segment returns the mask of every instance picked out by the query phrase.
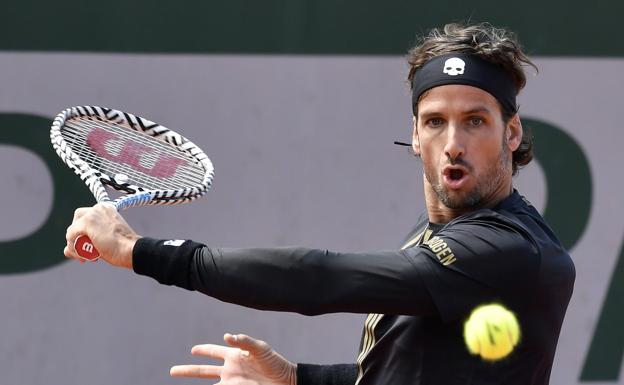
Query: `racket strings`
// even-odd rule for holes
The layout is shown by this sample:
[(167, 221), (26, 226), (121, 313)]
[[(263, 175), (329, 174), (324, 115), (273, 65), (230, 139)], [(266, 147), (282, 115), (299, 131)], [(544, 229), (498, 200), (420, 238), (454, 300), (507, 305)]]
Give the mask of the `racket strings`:
[[(70, 142), (68, 143), (80, 158), (89, 164), (92, 168), (112, 177), (118, 174), (124, 174), (133, 180), (137, 186), (152, 189), (163, 189), (164, 185), (168, 189), (172, 187), (175, 189), (183, 186), (196, 185), (199, 179), (195, 174), (181, 171), (177, 171), (177, 178), (170, 178), (166, 179), (152, 177), (140, 172), (126, 164), (113, 162), (107, 160), (99, 156), (94, 152), (81, 146), (72, 147)], [(86, 143), (86, 136), (75, 136), (72, 138)], [(69, 135), (64, 135), (67, 142), (71, 141)], [(75, 150), (76, 147), (81, 150)], [(166, 183), (168, 181), (172, 183)]]
[[(115, 174), (123, 174), (135, 181), (138, 186), (150, 189), (163, 189), (163, 186), (176, 188), (180, 188), (180, 186), (192, 186), (202, 182), (200, 177), (197, 172), (203, 173), (202, 169), (186, 171), (180, 166), (173, 178), (160, 178), (146, 174), (136, 170), (137, 165), (132, 166), (127, 164), (108, 160), (98, 155), (92, 151), (79, 146), (77, 147), (85, 149), (78, 154), (82, 159), (90, 164), (95, 169), (110, 176), (115, 176)], [(86, 144), (86, 136), (82, 136), (81, 141)], [(156, 164), (153, 159), (150, 163), (148, 159), (148, 163)], [(144, 154), (141, 158), (142, 164), (144, 160)], [(143, 168), (147, 168), (143, 164)]]
[[(111, 122), (79, 119), (74, 119), (66, 121), (61, 132), (67, 143), (78, 156), (96, 170), (113, 177), (117, 174), (124, 174), (137, 186), (148, 189), (179, 189), (183, 187), (193, 187), (201, 185), (206, 171), (198, 161), (190, 155), (169, 144), (137, 131), (129, 129)], [(162, 158), (168, 160), (163, 163)], [(97, 130), (104, 130), (94, 133)]]

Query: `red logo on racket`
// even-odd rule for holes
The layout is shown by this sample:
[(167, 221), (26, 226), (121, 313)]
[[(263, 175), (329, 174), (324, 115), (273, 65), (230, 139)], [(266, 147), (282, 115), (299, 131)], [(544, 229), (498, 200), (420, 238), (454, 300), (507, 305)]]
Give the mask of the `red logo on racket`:
[(99, 257), (99, 252), (95, 248), (87, 236), (82, 235), (77, 238), (74, 243), (74, 248), (77, 254), (82, 258), (86, 260), (93, 261), (97, 260)]
[[(155, 154), (154, 149), (135, 142), (129, 141), (110, 132), (99, 128), (97, 128), (90, 132), (87, 138), (87, 144), (95, 151), (97, 155), (109, 160), (126, 164), (138, 171), (153, 177), (162, 178), (168, 178), (174, 176), (179, 166), (187, 164), (188, 162), (165, 153)], [(143, 157), (150, 163), (153, 162), (150, 168), (140, 162)], [(115, 154), (111, 153), (107, 148), (107, 143), (109, 143), (111, 149), (118, 149)], [(156, 159), (153, 158), (156, 154)]]

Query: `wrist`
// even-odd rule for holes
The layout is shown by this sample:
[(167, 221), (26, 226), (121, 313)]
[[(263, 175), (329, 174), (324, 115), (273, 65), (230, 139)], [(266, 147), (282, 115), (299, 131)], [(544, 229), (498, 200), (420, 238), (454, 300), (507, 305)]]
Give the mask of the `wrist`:
[(290, 378), (289, 385), (297, 385), (297, 364), (290, 363), (291, 368), (290, 373)]
[(120, 263), (120, 267), (121, 267), (133, 270), (133, 254), (134, 248), (137, 242), (142, 236), (135, 235), (128, 238), (124, 244), (121, 254)]
[(132, 253), (131, 266), (135, 273), (151, 277), (155, 279), (162, 284), (173, 285), (190, 290), (194, 290), (189, 273), (191, 264), (196, 251), (205, 245), (188, 240), (162, 240), (145, 237), (136, 240)]

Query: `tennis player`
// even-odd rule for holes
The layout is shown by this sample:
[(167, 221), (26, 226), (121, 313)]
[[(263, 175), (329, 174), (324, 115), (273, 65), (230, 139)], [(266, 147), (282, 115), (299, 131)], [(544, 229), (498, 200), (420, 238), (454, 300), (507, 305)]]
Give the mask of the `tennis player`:
[[(310, 315), (338, 312), (368, 313), (358, 358), (354, 364), (325, 365), (293, 364), (276, 353), (265, 343), (244, 335), (225, 335), (229, 347), (208, 344), (193, 348), (195, 353), (224, 359), (224, 365), (181, 366), (172, 368), (172, 375), (220, 378), (223, 384), (243, 383), (280, 384), (391, 384), (495, 384), (542, 385), (548, 383), (560, 329), (573, 289), (575, 270), (571, 258), (542, 217), (512, 185), (512, 176), (532, 159), (532, 138), (523, 131), (515, 98), (527, 82), (522, 68), (533, 65), (510, 33), (487, 24), (469, 25), (448, 24), (441, 30), (435, 29), (409, 52), (409, 79), (412, 91), (413, 125), (412, 151), (422, 160), (426, 210), (409, 233), (399, 251), (346, 253), (300, 248), (220, 249), (189, 240), (161, 240), (138, 236), (114, 209), (104, 204), (78, 209), (67, 233), (66, 257), (76, 257), (71, 245), (79, 234), (88, 234), (104, 260), (114, 265), (133, 269), (137, 274), (149, 276), (161, 283), (198, 291), (218, 299), (257, 309), (293, 312)], [(522, 330), (521, 342), (508, 358), (492, 364), (469, 354), (462, 337), (462, 323), (475, 306), (491, 302), (500, 302), (517, 314)]]

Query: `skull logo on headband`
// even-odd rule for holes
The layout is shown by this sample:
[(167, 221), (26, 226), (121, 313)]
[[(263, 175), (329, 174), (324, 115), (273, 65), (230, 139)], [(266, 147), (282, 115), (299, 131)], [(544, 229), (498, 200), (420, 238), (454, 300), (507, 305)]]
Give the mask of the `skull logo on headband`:
[(445, 61), (444, 66), (443, 73), (453, 76), (464, 74), (465, 62), (461, 59), (456, 57), (452, 57)]

